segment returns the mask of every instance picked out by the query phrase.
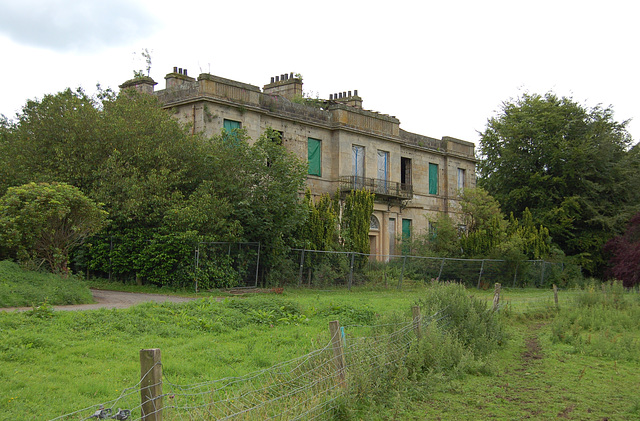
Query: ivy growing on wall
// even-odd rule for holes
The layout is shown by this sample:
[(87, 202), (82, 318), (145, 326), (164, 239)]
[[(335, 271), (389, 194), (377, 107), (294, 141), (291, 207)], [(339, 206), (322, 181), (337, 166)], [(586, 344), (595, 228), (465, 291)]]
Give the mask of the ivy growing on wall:
[(341, 235), (343, 239), (346, 250), (361, 253), (368, 254), (370, 250), (369, 236), (370, 224), (370, 219), (373, 212), (374, 194), (364, 190), (352, 190), (345, 198), (343, 213), (341, 223)]
[(305, 248), (313, 250), (334, 250), (338, 242), (338, 211), (337, 200), (331, 199), (328, 194), (324, 194), (314, 203), (309, 190), (307, 190), (305, 196), (305, 201), (308, 211), (308, 217), (303, 228), (303, 239)]

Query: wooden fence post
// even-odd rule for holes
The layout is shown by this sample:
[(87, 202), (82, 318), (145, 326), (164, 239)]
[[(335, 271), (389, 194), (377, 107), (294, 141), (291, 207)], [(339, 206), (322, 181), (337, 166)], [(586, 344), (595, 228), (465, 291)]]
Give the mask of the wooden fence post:
[(141, 419), (144, 421), (162, 421), (162, 411), (163, 407), (162, 394), (162, 370), (160, 349), (142, 349), (140, 352), (141, 378)]
[(413, 306), (412, 309), (413, 319), (414, 329), (418, 342), (421, 338), (421, 318), (420, 307), (418, 306)]
[(335, 367), (338, 375), (339, 382), (341, 387), (346, 387), (345, 376), (345, 368), (346, 364), (344, 354), (342, 343), (342, 336), (340, 326), (338, 320), (329, 322), (329, 327), (331, 338), (332, 345), (334, 356)]
[(494, 312), (498, 310), (500, 297), (501, 285), (500, 283), (495, 283), (494, 293), (493, 304), (493, 310)]
[(556, 284), (553, 284), (554, 298), (556, 310), (559, 306), (558, 299), (558, 289)]
[(477, 285), (477, 289), (480, 289), (481, 285), (481, 281), (483, 273), (484, 264), (484, 260), (483, 258), (481, 265), (478, 281)]

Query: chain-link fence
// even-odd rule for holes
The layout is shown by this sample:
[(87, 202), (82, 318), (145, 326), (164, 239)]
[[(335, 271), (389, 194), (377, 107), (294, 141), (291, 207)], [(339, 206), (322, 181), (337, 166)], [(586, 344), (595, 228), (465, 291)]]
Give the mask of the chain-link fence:
[(261, 244), (253, 242), (196, 242), (192, 238), (169, 236), (159, 236), (149, 240), (137, 238), (128, 242), (124, 235), (115, 239), (103, 239), (83, 255), (93, 275), (107, 277), (111, 280), (130, 280), (177, 287), (193, 288), (197, 291), (218, 288), (254, 288), (260, 285), (279, 286), (293, 285), (318, 288), (372, 284), (377, 286), (402, 288), (403, 283), (421, 282), (434, 280), (453, 281), (480, 288), (485, 288), (497, 282), (505, 286), (520, 287), (546, 287), (552, 284), (564, 285), (566, 281), (580, 276), (580, 268), (574, 265), (536, 260), (517, 261), (484, 259), (467, 259), (397, 255), (376, 255), (342, 251), (328, 251), (293, 249), (276, 264), (267, 269), (261, 266)]
[(321, 288), (331, 286), (349, 286), (368, 284), (380, 286), (401, 288), (403, 284), (435, 280), (453, 281), (480, 288), (487, 288), (497, 282), (506, 286), (521, 287), (525, 286), (538, 287), (549, 286), (553, 284), (563, 285), (565, 280), (581, 275), (579, 266), (537, 260), (515, 261), (484, 259), (465, 259), (413, 256), (405, 255), (371, 255), (351, 252), (293, 249), (280, 268), (278, 283), (282, 285), (294, 285)]

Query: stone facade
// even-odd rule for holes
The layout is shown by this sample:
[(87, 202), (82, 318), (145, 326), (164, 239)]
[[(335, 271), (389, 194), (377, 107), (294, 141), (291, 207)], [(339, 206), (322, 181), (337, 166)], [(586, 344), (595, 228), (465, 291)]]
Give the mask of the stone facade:
[[(303, 99), (302, 78), (292, 73), (275, 76), (261, 89), (256, 86), (207, 74), (200, 74), (197, 79), (187, 76), (187, 69), (175, 69), (165, 76), (166, 89), (154, 91), (155, 82), (147, 78), (125, 82), (121, 87), (126, 88), (132, 87), (155, 94), (169, 111), (178, 119), (191, 125), (192, 132), (201, 132), (208, 136), (220, 135), (226, 123), (244, 128), (252, 139), (257, 139), (269, 126), (283, 134), (283, 144), (301, 159), (308, 160), (310, 138), (319, 143), (320, 170), (318, 175), (307, 175), (307, 186), (315, 197), (324, 193), (334, 194), (338, 189), (345, 193), (354, 187), (363, 187), (377, 193), (370, 236), (371, 252), (384, 261), (386, 255), (400, 254), (396, 245), (399, 238), (409, 230), (413, 234), (426, 230), (438, 213), (445, 212), (455, 218), (459, 187), (475, 187), (475, 152), (473, 143), (449, 137), (438, 139), (403, 131), (397, 118), (364, 109), (357, 91), (331, 94), (329, 100)], [(359, 167), (354, 159), (355, 149), (363, 161)]]

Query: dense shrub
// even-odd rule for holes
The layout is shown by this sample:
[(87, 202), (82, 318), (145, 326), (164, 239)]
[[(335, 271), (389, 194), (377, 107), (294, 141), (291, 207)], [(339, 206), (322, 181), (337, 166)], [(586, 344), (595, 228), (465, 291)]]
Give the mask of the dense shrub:
[(430, 315), (442, 330), (456, 338), (476, 356), (485, 356), (493, 351), (502, 343), (504, 334), (501, 324), (496, 314), (489, 309), (487, 302), (469, 295), (465, 287), (459, 284), (448, 283), (444, 284), (435, 284), (424, 297), (418, 300), (423, 315)]

